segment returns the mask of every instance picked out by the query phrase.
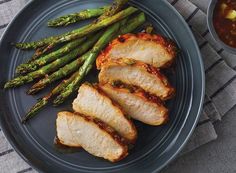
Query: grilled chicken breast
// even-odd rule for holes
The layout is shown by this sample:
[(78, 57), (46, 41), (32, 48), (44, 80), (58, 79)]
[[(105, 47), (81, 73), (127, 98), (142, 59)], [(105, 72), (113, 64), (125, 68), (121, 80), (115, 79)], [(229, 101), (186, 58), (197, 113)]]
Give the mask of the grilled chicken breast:
[(127, 34), (123, 35), (112, 41), (106, 49), (101, 53), (97, 59), (97, 68), (100, 69), (101, 67), (107, 60), (112, 59), (125, 58), (129, 58), (149, 64), (155, 67), (161, 68), (162, 67), (167, 67), (172, 63), (175, 58), (177, 54), (177, 50), (176, 46), (173, 41), (170, 40), (160, 35), (153, 35), (145, 33), (140, 33), (138, 34)]
[[(112, 162), (115, 162), (120, 160), (128, 155), (128, 147), (123, 143), (123, 139), (110, 127), (104, 123), (97, 119), (87, 116), (72, 113), (68, 112), (59, 112), (56, 122), (57, 128), (57, 135), (59, 140), (65, 142), (65, 140), (69, 140), (71, 144), (75, 142), (80, 146), (92, 155), (106, 159)], [(64, 129), (66, 123), (67, 127)], [(67, 133), (67, 137), (65, 136)]]
[(76, 138), (72, 132), (71, 127), (71, 125), (73, 117), (72, 113), (66, 112), (62, 112), (58, 113), (58, 116), (56, 120), (56, 124), (57, 138), (59, 140), (60, 144), (62, 144), (69, 147), (81, 147), (80, 144), (80, 143)]
[(127, 119), (121, 109), (120, 109), (118, 105), (111, 101), (111, 99), (106, 96), (103, 92), (98, 90), (99, 89), (89, 84), (83, 84), (79, 89), (77, 98), (75, 99), (73, 103), (73, 107), (74, 111), (87, 115), (95, 117), (102, 120), (116, 130), (122, 137), (126, 138), (129, 142), (134, 143), (137, 137), (137, 132), (135, 127), (131, 121)]
[(137, 91), (128, 89), (123, 87), (115, 87), (109, 84), (104, 84), (106, 85), (99, 85), (99, 86), (109, 97), (117, 102), (122, 107), (124, 111), (134, 119), (138, 120), (146, 124), (153, 125), (160, 125), (164, 123), (168, 120), (168, 109), (165, 107), (163, 105), (157, 98), (151, 97), (147, 97), (149, 96), (145, 93), (141, 91)]
[(172, 97), (174, 93), (174, 88), (171, 87), (166, 77), (161, 74), (158, 69), (157, 69), (152, 66), (139, 62), (127, 59), (119, 59), (115, 60), (109, 61), (103, 65), (99, 74), (99, 81), (101, 84), (112, 83), (115, 81), (120, 81), (127, 84), (137, 86), (141, 88), (147, 92), (156, 96), (163, 100), (166, 100)]

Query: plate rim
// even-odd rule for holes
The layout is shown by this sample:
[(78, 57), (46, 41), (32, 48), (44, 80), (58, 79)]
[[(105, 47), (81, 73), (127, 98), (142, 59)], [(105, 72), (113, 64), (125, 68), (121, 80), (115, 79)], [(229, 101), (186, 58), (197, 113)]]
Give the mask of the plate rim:
[[(163, 164), (158, 168), (156, 168), (153, 172), (159, 171), (176, 158), (177, 154), (183, 149), (193, 132), (198, 122), (203, 106), (205, 95), (205, 74), (203, 62), (201, 53), (196, 40), (189, 26), (180, 13), (166, 0), (160, 0), (164, 3), (170, 8), (171, 8), (184, 25), (192, 39), (195, 46), (200, 66), (199, 66), (201, 74), (202, 81), (201, 82), (201, 93), (199, 90), (199, 94), (201, 95), (200, 99), (198, 103), (199, 105), (196, 114), (194, 122), (191, 128), (189, 128), (188, 132), (185, 138), (182, 142), (181, 144), (172, 156)], [(39, 172), (41, 172), (40, 167), (37, 165), (31, 162), (26, 155), (21, 151), (14, 141), (14, 135), (11, 135), (11, 134), (7, 129), (3, 123), (2, 119), (0, 117), (0, 125), (3, 133), (7, 140), (20, 157), (25, 161), (32, 167)], [(8, 25), (2, 35), (0, 39), (0, 46), (2, 46), (2, 42), (4, 37), (5, 37), (8, 30), (24, 11), (29, 7), (30, 7), (33, 2), (38, 0), (29, 0), (31, 1), (27, 2), (25, 6), (14, 16), (12, 20)], [(2, 107), (4, 106), (0, 106), (0, 113), (2, 113), (3, 112)], [(185, 123), (184, 126), (186, 125)]]

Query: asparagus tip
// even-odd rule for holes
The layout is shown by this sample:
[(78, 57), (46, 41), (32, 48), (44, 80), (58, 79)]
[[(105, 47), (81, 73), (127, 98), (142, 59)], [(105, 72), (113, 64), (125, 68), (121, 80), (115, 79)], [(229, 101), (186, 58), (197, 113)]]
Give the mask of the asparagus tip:
[(47, 26), (52, 27), (54, 26), (51, 21), (48, 21), (47, 24)]
[(64, 102), (63, 97), (62, 97), (59, 95), (53, 102), (53, 106), (58, 106)]
[(26, 93), (28, 95), (34, 95), (35, 93), (33, 89), (29, 89)]
[(38, 101), (30, 110), (22, 119), (21, 122), (24, 124), (30, 119), (34, 117), (48, 102), (48, 99), (51, 97), (46, 97), (48, 98), (43, 98)]
[(14, 46), (19, 49), (24, 49), (22, 47), (22, 43), (12, 43), (11, 42), (12, 46)]
[(18, 49), (22, 49), (22, 50), (26, 49), (23, 45), (23, 43), (16, 43), (12, 42), (11, 45), (12, 46), (13, 46)]
[(26, 73), (25, 69), (23, 65), (20, 65), (16, 68), (15, 73), (18, 74), (22, 74)]
[(24, 124), (31, 118), (35, 115), (36, 112), (34, 111), (34, 107), (21, 119), (21, 123)]
[(13, 87), (13, 83), (12, 85), (11, 81), (7, 82), (4, 86), (4, 89), (8, 89)]
[(22, 118), (21, 121), (22, 124), (26, 124), (27, 120), (28, 120), (27, 116), (26, 116)]
[[(47, 22), (47, 26), (50, 27), (56, 27), (61, 26), (61, 24), (56, 22), (55, 21), (57, 20), (53, 21), (55, 20), (51, 20)], [(63, 25), (62, 24), (62, 26), (63, 26)]]

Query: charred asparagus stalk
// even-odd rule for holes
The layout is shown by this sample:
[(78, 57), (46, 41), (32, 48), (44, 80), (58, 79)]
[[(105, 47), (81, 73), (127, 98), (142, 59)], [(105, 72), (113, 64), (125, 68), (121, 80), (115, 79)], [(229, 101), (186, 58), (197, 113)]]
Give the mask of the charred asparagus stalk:
[(34, 60), (38, 58), (46, 53), (45, 48), (46, 50), (46, 47), (42, 47), (37, 49), (36, 50), (32, 57), (29, 61)]
[[(79, 70), (80, 73), (79, 74), (74, 81), (67, 86), (54, 101), (53, 103), (56, 105), (58, 105), (64, 102), (74, 91), (78, 90), (83, 79), (90, 71), (92, 69), (94, 62), (96, 59), (101, 50), (111, 41), (114, 36), (117, 36), (117, 34), (116, 34), (120, 26), (120, 24), (114, 24), (112, 27), (108, 28), (104, 34), (96, 44), (91, 51), (90, 54), (89, 58), (87, 58), (85, 62), (81, 68)], [(128, 31), (128, 30), (129, 29), (125, 30)], [(124, 34), (121, 32), (120, 32), (120, 33)], [(143, 16), (142, 14), (141, 16)]]
[(77, 39), (86, 35), (92, 33), (108, 26), (117, 22), (138, 11), (139, 10), (133, 7), (130, 7), (118, 13), (113, 16), (109, 17), (103, 19), (98, 22), (93, 23), (67, 33), (61, 35), (49, 37), (35, 42), (25, 43), (19, 43), (15, 44), (16, 47), (22, 49), (33, 49), (41, 47), (46, 45), (53, 44), (57, 44)]
[(95, 17), (101, 16), (100, 19), (104, 19), (105, 17), (114, 15), (115, 14), (119, 11), (120, 11), (121, 7), (127, 3), (129, 1), (127, 0), (117, 0), (110, 6), (106, 6), (99, 8), (93, 9), (89, 9), (83, 10), (79, 12), (66, 15), (59, 17), (48, 22), (48, 26), (52, 27), (67, 26), (74, 23), (84, 20), (89, 19)]
[(79, 12), (66, 15), (59, 17), (48, 22), (48, 26), (52, 27), (65, 26), (72, 24), (77, 22), (95, 17), (101, 16), (98, 20), (103, 19), (106, 17), (111, 16), (117, 13), (128, 1), (129, 0), (115, 0), (111, 6), (105, 6), (100, 8), (83, 10)]
[(54, 61), (52, 63), (45, 66), (33, 72), (29, 73), (26, 75), (19, 76), (7, 82), (4, 87), (5, 89), (17, 87), (31, 82), (35, 79), (42, 78), (40, 77), (46, 76), (50, 73), (55, 71), (61, 67), (62, 67), (77, 57), (80, 51), (80, 49), (76, 49), (61, 58)]
[(20, 86), (33, 81), (33, 80), (44, 76), (59, 69), (61, 67), (62, 67), (78, 56), (84, 53), (95, 44), (101, 34), (102, 33), (99, 33), (93, 37), (91, 37), (91, 40), (89, 40), (85, 43), (72, 51), (68, 54), (60, 58), (45, 66), (44, 66), (37, 70), (33, 72), (28, 73), (28, 74), (17, 77), (10, 81), (6, 83), (4, 87), (6, 88), (10, 88)]
[[(58, 80), (70, 74), (78, 69), (88, 56), (90, 53), (90, 51), (78, 59), (73, 61), (69, 64), (57, 71), (41, 80), (31, 87), (29, 91), (26, 93), (30, 94), (34, 94), (40, 91), (50, 84), (57, 80)], [(140, 14), (131, 19), (130, 19), (125, 23), (126, 25), (126, 27), (121, 27), (120, 30), (119, 34), (121, 34), (121, 35), (132, 31), (142, 24), (145, 20), (145, 16), (144, 13), (140, 13)], [(123, 19), (122, 23), (124, 21)]]
[(79, 58), (73, 61), (65, 66), (61, 68), (57, 71), (46, 77), (42, 79), (31, 87), (28, 91), (27, 94), (34, 94), (40, 91), (50, 84), (57, 80), (58, 80), (76, 71), (84, 62), (87, 57), (88, 57), (89, 53), (88, 51), (86, 54)]
[(80, 12), (75, 13), (63, 16), (60, 17), (49, 21), (48, 24), (48, 26), (53, 27), (63, 26), (67, 26), (74, 23), (84, 20), (88, 19), (102, 15), (107, 7), (108, 6), (104, 6), (104, 7), (94, 9), (90, 9), (84, 10)]
[(129, 0), (116, 0), (111, 4), (113, 5), (109, 6), (106, 8), (105, 9), (104, 13), (98, 18), (99, 19), (94, 22), (96, 22), (100, 21), (108, 17), (110, 17), (114, 15), (119, 12), (122, 8)]
[(61, 57), (66, 54), (70, 52), (77, 47), (86, 40), (86, 37), (84, 37), (79, 39), (66, 44), (66, 45), (59, 49), (47, 55), (45, 55), (39, 58), (20, 65), (16, 68), (16, 73), (19, 74), (24, 74), (35, 70), (41, 66), (42, 66), (48, 63), (53, 61), (58, 58)]
[(64, 80), (56, 87), (47, 95), (40, 99), (38, 101), (29, 111), (26, 115), (26, 116), (22, 118), (22, 123), (26, 123), (26, 121), (35, 116), (42, 108), (48, 104), (52, 97), (56, 95), (62, 91), (65, 87), (75, 79), (78, 74), (78, 72), (75, 72), (69, 79), (65, 80)]
[[(85, 61), (83, 65), (80, 69), (78, 75), (75, 79), (80, 80), (85, 76), (92, 67), (95, 60), (98, 54), (105, 46), (109, 41), (114, 36), (116, 32), (118, 32), (120, 25), (120, 23), (117, 23), (107, 29), (106, 31), (98, 41), (95, 45), (92, 50), (85, 54), (81, 59)], [(73, 66), (74, 63), (72, 63), (72, 68)], [(52, 78), (55, 79), (55, 78), (56, 77)], [(69, 85), (71, 85), (70, 83)], [(72, 88), (71, 86), (70, 88)], [(62, 70), (61, 71), (62, 73)]]
[[(39, 100), (27, 114), (23, 119), (22, 122), (24, 123), (28, 120), (36, 115), (43, 107), (47, 105), (52, 98), (53, 97), (60, 93), (63, 89), (74, 81), (78, 77), (81, 72), (79, 69), (78, 71), (73, 74), (69, 79), (65, 80), (59, 85), (54, 89), (47, 95)], [(145, 17), (144, 13), (140, 13), (140, 14), (133, 18), (127, 21), (126, 27), (122, 27), (120, 30), (120, 32), (116, 35), (128, 33), (132, 31), (143, 24), (145, 21)], [(59, 73), (58, 74), (60, 77)]]
[(95, 60), (100, 52), (109, 42), (118, 31), (119, 31), (120, 23), (116, 23), (107, 29), (103, 35), (98, 41), (92, 49), (89, 54), (88, 58), (87, 58), (82, 66), (79, 70), (79, 74), (78, 75), (73, 82), (70, 83), (60, 94), (54, 101), (53, 103), (56, 105), (58, 105), (64, 102), (67, 97), (74, 91), (78, 89), (82, 80), (88, 73), (92, 68)]
[[(30, 72), (36, 70), (40, 67), (45, 65), (55, 60), (72, 51), (73, 49), (78, 48), (79, 53), (77, 54), (82, 54), (87, 50), (92, 47), (92, 45), (96, 43), (96, 42), (102, 34), (102, 31), (101, 31), (95, 35), (93, 35), (89, 36), (87, 40), (86, 40), (86, 37), (84, 37), (66, 44), (66, 45), (56, 51), (42, 57), (33, 61), (31, 61), (27, 63), (19, 65), (16, 69), (16, 73), (18, 74), (22, 74)], [(84, 43), (82, 42), (86, 41), (85, 40), (87, 41)], [(80, 45), (82, 43), (84, 44)]]
[(73, 59), (77, 57), (78, 55), (78, 50), (80, 49), (75, 49), (67, 55), (61, 58), (56, 60), (50, 64), (47, 65), (43, 67), (36, 71), (29, 73), (26, 75), (19, 76), (7, 82), (4, 87), (5, 89), (10, 88), (17, 87), (31, 82), (35, 79), (42, 77), (56, 70), (64, 65), (65, 65)]
[(114, 37), (118, 37), (117, 36), (129, 33), (133, 31), (143, 24), (146, 20), (145, 14), (142, 12), (137, 15), (131, 18), (126, 22), (125, 27), (121, 27), (119, 33)]
[(44, 47), (38, 48), (33, 57), (32, 58), (32, 59), (36, 59), (43, 55), (47, 53), (51, 50), (57, 45), (55, 44), (50, 44)]

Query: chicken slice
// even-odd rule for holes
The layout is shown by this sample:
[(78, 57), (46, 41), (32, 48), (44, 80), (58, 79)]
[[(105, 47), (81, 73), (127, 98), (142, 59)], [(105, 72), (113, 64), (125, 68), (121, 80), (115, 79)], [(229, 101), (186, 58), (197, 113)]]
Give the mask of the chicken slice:
[(97, 68), (100, 69), (103, 64), (109, 59), (128, 58), (146, 63), (159, 68), (164, 67), (168, 67), (174, 60), (177, 55), (177, 48), (174, 42), (160, 35), (153, 35), (145, 33), (140, 33), (138, 34), (127, 34), (123, 35), (112, 41), (106, 49), (101, 53), (97, 59)]
[[(62, 144), (69, 147), (81, 147), (79, 141), (77, 141), (75, 136), (71, 129), (71, 120), (73, 117), (74, 116), (70, 116), (69, 117), (70, 113), (62, 112), (60, 113), (59, 113), (57, 118), (56, 121), (57, 139), (59, 140), (60, 144)], [(69, 114), (68, 115), (68, 116), (65, 115)]]
[(137, 86), (141, 88), (147, 92), (156, 96), (163, 100), (166, 100), (170, 98), (174, 95), (174, 91), (175, 91), (173, 87), (171, 87), (166, 77), (161, 74), (158, 69), (157, 69), (152, 66), (139, 62), (127, 59), (119, 59), (115, 60), (109, 61), (103, 65), (101, 70), (99, 74), (99, 81), (101, 84), (112, 83), (115, 81), (120, 81), (127, 84)]
[(92, 116), (102, 120), (102, 121), (106, 123), (116, 130), (122, 137), (126, 138), (129, 142), (134, 143), (137, 137), (137, 132), (135, 127), (131, 121), (132, 120), (128, 120), (118, 105), (117, 105), (101, 91), (99, 91), (97, 87), (90, 85), (92, 84), (83, 84), (79, 89), (77, 98), (74, 100), (73, 104), (73, 108), (75, 112), (78, 112), (82, 114)]
[[(118, 161), (124, 158), (128, 155), (128, 146), (123, 143), (123, 139), (118, 135), (117, 135), (113, 129), (101, 121), (88, 116), (81, 115), (68, 112), (59, 112), (56, 122), (57, 128), (57, 135), (59, 140), (61, 141), (66, 139), (77, 143), (88, 152), (93, 155), (99, 157), (106, 159), (112, 162)], [(68, 128), (64, 129), (65, 120), (66, 120)], [(65, 138), (64, 133), (68, 133), (68, 137)], [(72, 135), (74, 139), (68, 139)]]
[(168, 119), (168, 109), (157, 99), (148, 97), (144, 92), (140, 91), (129, 91), (131, 90), (123, 87), (122, 88), (113, 86), (109, 84), (104, 84), (106, 85), (99, 85), (99, 86), (109, 97), (117, 102), (123, 109), (126, 113), (127, 114), (133, 118), (146, 124), (153, 125), (160, 125), (165, 123)]

